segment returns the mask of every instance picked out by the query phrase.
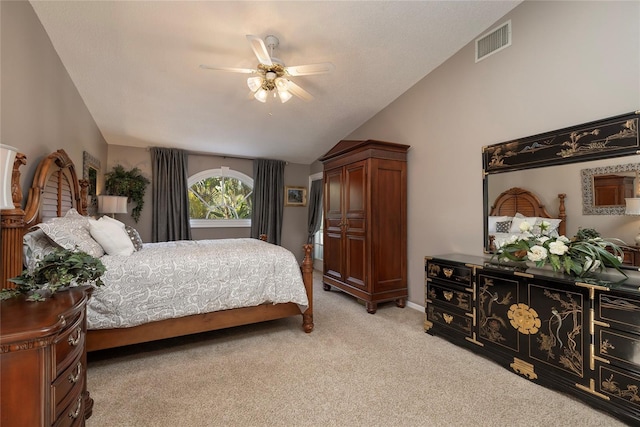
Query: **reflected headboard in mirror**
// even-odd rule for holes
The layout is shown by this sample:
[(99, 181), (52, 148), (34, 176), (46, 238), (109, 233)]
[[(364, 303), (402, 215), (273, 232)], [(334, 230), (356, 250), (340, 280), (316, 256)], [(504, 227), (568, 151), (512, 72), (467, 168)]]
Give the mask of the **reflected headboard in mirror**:
[[(490, 205), (498, 194), (512, 187), (524, 187), (542, 198), (542, 203), (551, 206), (557, 194), (566, 192), (567, 198), (580, 204), (578, 211), (568, 209), (567, 214), (573, 218), (581, 215), (580, 178), (578, 173), (573, 174), (574, 164), (640, 154), (640, 140), (638, 136), (638, 126), (640, 118), (640, 111), (628, 113), (536, 135), (483, 147), (483, 183), (484, 251), (490, 253), (489, 228)], [(542, 174), (541, 179), (533, 178), (533, 169), (541, 169), (548, 174)], [(578, 228), (581, 224), (572, 220), (572, 228)], [(489, 181), (498, 183), (499, 187), (491, 188)], [(510, 183), (501, 178), (503, 175), (514, 181)], [(522, 174), (527, 177), (521, 179), (515, 175)], [(563, 168), (567, 168), (567, 172), (563, 173)]]

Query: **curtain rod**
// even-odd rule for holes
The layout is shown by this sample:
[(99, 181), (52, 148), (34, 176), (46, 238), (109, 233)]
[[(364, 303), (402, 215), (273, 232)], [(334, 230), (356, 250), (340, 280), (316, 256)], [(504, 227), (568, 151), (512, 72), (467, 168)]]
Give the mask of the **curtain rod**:
[[(231, 155), (213, 153), (200, 151), (184, 150), (189, 155), (198, 155), (211, 156), (225, 158), (245, 160), (255, 160), (255, 157), (250, 157)], [(151, 147), (146, 147), (146, 151), (150, 151)], [(285, 163), (287, 165), (290, 163), (286, 160)], [(159, 147), (162, 148), (172, 148), (170, 147)]]

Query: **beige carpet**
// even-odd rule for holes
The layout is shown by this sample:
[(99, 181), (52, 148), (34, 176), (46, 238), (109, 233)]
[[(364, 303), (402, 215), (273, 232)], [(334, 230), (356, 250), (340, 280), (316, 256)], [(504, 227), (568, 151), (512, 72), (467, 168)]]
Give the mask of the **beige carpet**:
[(87, 422), (87, 427), (118, 426), (507, 426), (617, 426), (623, 424), (611, 417), (563, 394), (548, 390), (516, 375), (492, 362), (423, 332), (423, 313), (409, 308), (401, 309), (392, 304), (383, 304), (375, 315), (367, 314), (363, 305), (339, 291), (324, 292), (316, 279), (315, 288), (315, 331), (308, 335), (300, 330), (301, 319), (294, 318), (98, 353), (89, 354), (88, 387), (95, 402), (93, 415)]

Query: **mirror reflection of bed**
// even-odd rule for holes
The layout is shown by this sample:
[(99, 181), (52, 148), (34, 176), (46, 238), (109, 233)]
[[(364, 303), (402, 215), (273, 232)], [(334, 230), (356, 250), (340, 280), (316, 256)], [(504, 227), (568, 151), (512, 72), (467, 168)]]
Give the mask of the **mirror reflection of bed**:
[[(574, 236), (580, 227), (596, 229), (603, 237), (620, 239), (630, 246), (635, 246), (635, 237), (640, 230), (640, 216), (634, 216), (624, 215), (624, 205), (613, 207), (583, 206), (583, 190), (593, 192), (592, 183), (593, 171), (603, 167), (607, 174), (622, 175), (617, 170), (628, 165), (634, 165), (640, 170), (640, 155), (632, 155), (623, 157), (544, 167), (486, 175), (487, 194), (485, 210), (487, 216), (499, 194), (513, 187), (519, 187), (530, 191), (537, 196), (540, 201), (554, 217), (558, 212), (557, 194), (566, 194), (565, 202), (566, 214), (569, 219), (567, 223), (566, 233), (568, 237)], [(582, 169), (589, 169), (588, 180), (584, 183), (581, 174)], [(585, 210), (598, 213), (584, 213)]]

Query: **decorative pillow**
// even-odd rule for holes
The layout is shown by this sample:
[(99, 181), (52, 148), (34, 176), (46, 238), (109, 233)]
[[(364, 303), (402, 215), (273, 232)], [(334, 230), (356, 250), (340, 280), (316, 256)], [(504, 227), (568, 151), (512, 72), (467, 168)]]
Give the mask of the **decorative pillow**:
[(558, 237), (558, 228), (561, 222), (561, 219), (547, 218), (540, 218), (536, 218), (536, 221), (533, 227), (532, 234), (541, 234), (542, 231), (541, 228), (542, 221), (546, 221), (550, 224), (546, 230), (546, 234), (552, 237)]
[(90, 229), (90, 234), (102, 247), (108, 255), (116, 255), (127, 256), (132, 254), (135, 250), (134, 246), (124, 228), (114, 221), (105, 220), (103, 216), (103, 218), (96, 220), (89, 219)]
[(49, 238), (62, 247), (69, 250), (75, 250), (77, 249), (95, 257), (100, 257), (104, 255), (104, 251), (101, 245), (91, 237), (88, 218), (81, 215), (74, 209), (70, 209), (64, 217), (51, 219), (51, 220), (37, 225)]
[(136, 229), (132, 227), (127, 225), (126, 227), (125, 225), (125, 230), (127, 233), (136, 251), (142, 250), (143, 242), (139, 234)]
[(508, 221), (501, 221), (496, 223), (496, 232), (499, 233), (509, 233), (510, 231), (512, 221), (510, 220)]
[(489, 234), (491, 234), (497, 232), (496, 227), (497, 222), (507, 221), (511, 221), (512, 217), (506, 216), (489, 216), (488, 221), (488, 230)]
[(33, 270), (33, 269), (38, 261), (50, 253), (56, 248), (59, 248), (59, 245), (49, 239), (47, 235), (39, 228), (33, 228), (23, 236), (23, 244), (24, 266), (29, 270)]

